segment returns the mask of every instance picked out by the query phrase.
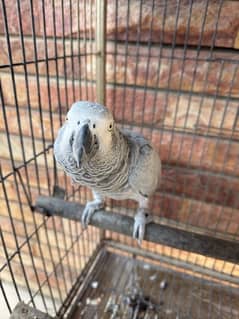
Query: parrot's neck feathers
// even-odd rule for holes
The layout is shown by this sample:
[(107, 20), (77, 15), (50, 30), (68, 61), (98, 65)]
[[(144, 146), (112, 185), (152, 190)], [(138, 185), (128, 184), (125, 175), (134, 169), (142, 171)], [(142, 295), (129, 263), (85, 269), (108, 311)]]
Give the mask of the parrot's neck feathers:
[(127, 159), (130, 149), (129, 151), (129, 146), (127, 141), (125, 137), (121, 132), (117, 130), (112, 136), (112, 140), (110, 146), (106, 147), (99, 147), (98, 151), (90, 158), (82, 163), (83, 165), (88, 167), (88, 162), (94, 163), (95, 167), (102, 168), (104, 171), (105, 167), (112, 167), (114, 168), (121, 167), (123, 161), (127, 161)]
[(122, 153), (122, 151), (125, 152), (127, 151), (128, 145), (124, 135), (118, 130), (116, 128), (110, 139), (105, 139), (103, 143), (100, 143), (99, 148), (96, 154), (95, 155), (97, 158), (102, 157), (105, 159), (107, 155), (110, 158), (115, 155), (117, 154), (117, 156), (118, 156), (126, 153)]

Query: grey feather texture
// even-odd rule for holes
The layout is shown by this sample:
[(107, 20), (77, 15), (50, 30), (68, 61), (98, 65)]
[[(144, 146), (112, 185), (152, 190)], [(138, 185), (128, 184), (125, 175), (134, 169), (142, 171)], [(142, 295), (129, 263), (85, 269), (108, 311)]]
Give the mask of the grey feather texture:
[(54, 145), (54, 154), (57, 162), (73, 180), (75, 182), (88, 187), (92, 189), (94, 196), (94, 201), (87, 203), (82, 220), (83, 225), (87, 226), (91, 216), (98, 209), (102, 208), (105, 197), (116, 199), (131, 199), (136, 200), (139, 204), (138, 212), (135, 217), (135, 226), (133, 235), (140, 243), (143, 238), (146, 225), (149, 219), (147, 210), (149, 197), (155, 192), (159, 183), (161, 174), (161, 162), (158, 154), (149, 142), (142, 135), (118, 129), (114, 122), (112, 114), (105, 106), (95, 103), (87, 101), (81, 101), (73, 104), (67, 115), (67, 120), (60, 129)]

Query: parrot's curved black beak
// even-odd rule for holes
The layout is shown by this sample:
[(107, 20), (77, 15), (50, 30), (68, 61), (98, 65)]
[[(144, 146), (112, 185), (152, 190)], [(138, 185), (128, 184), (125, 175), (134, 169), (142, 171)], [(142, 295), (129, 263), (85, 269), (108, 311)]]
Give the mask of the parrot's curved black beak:
[(73, 142), (72, 146), (73, 156), (77, 164), (78, 169), (80, 166), (84, 150), (86, 154), (89, 153), (91, 146), (92, 138), (90, 130), (88, 124), (84, 124), (78, 129), (76, 131), (73, 137)]

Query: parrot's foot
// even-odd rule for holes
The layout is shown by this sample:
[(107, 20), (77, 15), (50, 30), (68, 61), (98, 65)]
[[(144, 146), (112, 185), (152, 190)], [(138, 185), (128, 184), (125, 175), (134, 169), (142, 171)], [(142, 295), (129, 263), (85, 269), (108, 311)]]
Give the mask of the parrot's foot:
[(89, 223), (90, 219), (94, 213), (98, 210), (102, 209), (104, 207), (104, 203), (98, 200), (93, 201), (89, 202), (86, 205), (81, 218), (82, 227), (86, 229)]
[(146, 224), (152, 222), (152, 218), (149, 216), (148, 212), (144, 209), (140, 208), (134, 218), (135, 219), (133, 231), (133, 238), (137, 239), (139, 245), (141, 245), (143, 238), (144, 240), (145, 228)]

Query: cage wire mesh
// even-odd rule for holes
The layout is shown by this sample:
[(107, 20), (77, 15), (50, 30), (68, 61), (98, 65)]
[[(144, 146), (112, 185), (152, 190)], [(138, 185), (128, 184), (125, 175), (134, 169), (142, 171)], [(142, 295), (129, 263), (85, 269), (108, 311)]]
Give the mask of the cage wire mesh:
[[(201, 234), (235, 243), (239, 238), (239, 191), (238, 171), (239, 145), (238, 108), (239, 76), (238, 65), (239, 3), (235, 1), (185, 1), (142, 0), (124, 1), (109, 0), (100, 3), (106, 6), (107, 13), (105, 29), (106, 43), (106, 85), (105, 90), (106, 104), (112, 111), (119, 126), (140, 132), (149, 139), (158, 150), (163, 164), (162, 182), (152, 201), (151, 210), (157, 223), (192, 232)], [(75, 303), (75, 298), (87, 275), (96, 262), (99, 251), (103, 249), (100, 230), (90, 225), (86, 231), (75, 221), (33, 213), (37, 195), (56, 195), (56, 185), (65, 190), (65, 199), (84, 203), (92, 197), (88, 189), (72, 184), (62, 171), (58, 169), (53, 158), (52, 145), (69, 107), (75, 100), (87, 100), (96, 101), (96, 58), (99, 53), (96, 49), (96, 1), (66, 0), (40, 1), (22, 0), (1, 0), (0, 25), (0, 40), (1, 44), (0, 63), (1, 84), (0, 89), (1, 154), (0, 223), (0, 307), (3, 318), (8, 318), (18, 301), (22, 301), (53, 316), (64, 317)], [(238, 263), (206, 256), (197, 253), (144, 241), (140, 250), (131, 238), (106, 230), (104, 241), (111, 247), (111, 253), (117, 254), (116, 261), (107, 254), (99, 257), (98, 270), (92, 271), (97, 279), (103, 278), (105, 289), (125, 288), (135, 265), (131, 263), (132, 253), (142, 273), (146, 258), (151, 258), (151, 263), (169, 270), (165, 274), (171, 287), (166, 298), (166, 304), (176, 308), (173, 312), (164, 313), (164, 318), (239, 318), (238, 296), (235, 291), (238, 287), (239, 268)], [(107, 200), (107, 210), (133, 215), (136, 207), (134, 202)], [(82, 312), (74, 318), (94, 318), (98, 310), (97, 306), (88, 316)], [(161, 293), (157, 284), (148, 292), (157, 297)], [(141, 275), (144, 287), (148, 283), (144, 271)], [(100, 274), (106, 268), (110, 270), (109, 277)], [(183, 280), (178, 282), (176, 274), (184, 275)], [(89, 299), (93, 295), (92, 291), (84, 294)], [(187, 282), (187, 289), (182, 288), (183, 282)], [(206, 281), (207, 289), (202, 285)]]

